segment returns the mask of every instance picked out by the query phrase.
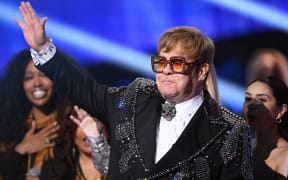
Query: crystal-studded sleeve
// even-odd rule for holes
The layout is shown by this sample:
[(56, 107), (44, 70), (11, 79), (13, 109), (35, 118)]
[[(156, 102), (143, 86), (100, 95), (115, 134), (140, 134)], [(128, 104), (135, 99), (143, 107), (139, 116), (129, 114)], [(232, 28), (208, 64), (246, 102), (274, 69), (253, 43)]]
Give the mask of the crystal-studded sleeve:
[(87, 137), (87, 138), (92, 150), (92, 157), (93, 163), (95, 167), (101, 174), (105, 176), (107, 173), (109, 165), (110, 147), (105, 137), (102, 134), (96, 137), (88, 136)]

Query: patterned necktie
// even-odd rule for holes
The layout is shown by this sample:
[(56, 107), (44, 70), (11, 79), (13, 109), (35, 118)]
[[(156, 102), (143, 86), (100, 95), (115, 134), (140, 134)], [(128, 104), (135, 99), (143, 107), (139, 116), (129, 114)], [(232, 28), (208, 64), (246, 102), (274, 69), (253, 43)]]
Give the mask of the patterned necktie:
[(168, 120), (169, 121), (170, 121), (175, 117), (176, 113), (175, 103), (167, 102), (167, 101), (163, 104), (162, 105), (161, 116)]

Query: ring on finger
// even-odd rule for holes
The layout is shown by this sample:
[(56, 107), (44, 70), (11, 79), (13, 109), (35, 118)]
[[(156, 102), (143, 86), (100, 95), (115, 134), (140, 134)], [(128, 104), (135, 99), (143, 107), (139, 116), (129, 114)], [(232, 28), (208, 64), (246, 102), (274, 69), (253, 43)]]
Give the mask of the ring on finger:
[(50, 141), (48, 137), (46, 137), (45, 140), (46, 143), (49, 144), (50, 144)]

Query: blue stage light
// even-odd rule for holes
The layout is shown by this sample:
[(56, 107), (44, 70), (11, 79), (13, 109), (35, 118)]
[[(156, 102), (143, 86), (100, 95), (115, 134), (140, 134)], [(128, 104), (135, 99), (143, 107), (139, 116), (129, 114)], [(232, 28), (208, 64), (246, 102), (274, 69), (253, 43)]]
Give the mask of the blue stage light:
[(247, 16), (256, 20), (264, 23), (276, 28), (282, 29), (287, 31), (288, 29), (288, 13), (278, 8), (272, 7), (274, 6), (264, 4), (259, 1), (237, 0), (205, 0), (202, 2), (208, 2), (230, 10)]

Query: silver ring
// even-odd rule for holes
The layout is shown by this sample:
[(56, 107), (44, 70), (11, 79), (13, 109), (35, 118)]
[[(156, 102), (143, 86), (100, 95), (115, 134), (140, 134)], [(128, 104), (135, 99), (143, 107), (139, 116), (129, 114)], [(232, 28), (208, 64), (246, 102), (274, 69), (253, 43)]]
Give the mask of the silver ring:
[(45, 142), (48, 144), (50, 144), (50, 141), (47, 136), (45, 139)]

